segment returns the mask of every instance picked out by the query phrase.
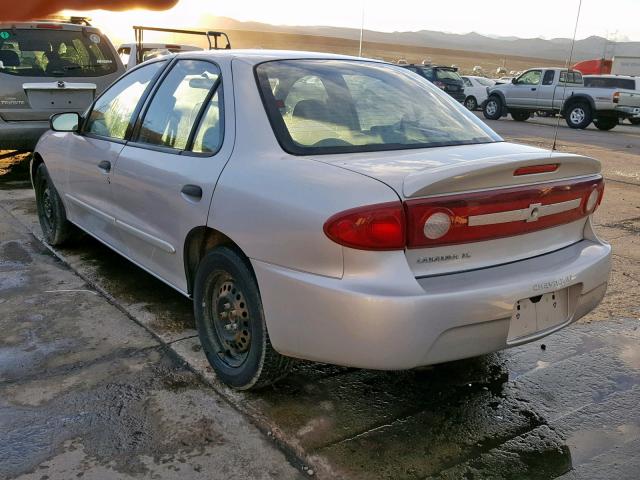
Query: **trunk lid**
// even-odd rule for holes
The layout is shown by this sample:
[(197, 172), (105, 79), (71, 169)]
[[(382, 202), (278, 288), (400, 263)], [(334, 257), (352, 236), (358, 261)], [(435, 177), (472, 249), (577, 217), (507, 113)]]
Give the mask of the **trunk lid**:
[(7, 121), (23, 121), (46, 120), (54, 113), (65, 111), (74, 111), (81, 113), (91, 104), (95, 96), (97, 84), (88, 82), (71, 82), (60, 80), (59, 81), (29, 82), (21, 83), (22, 90), (2, 103), (0, 112), (3, 119)]
[[(501, 142), (497, 143), (404, 151), (361, 153), (347, 156), (339, 155), (316, 157), (318, 160), (363, 174), (389, 185), (408, 206), (426, 200), (449, 198), (455, 201), (466, 196), (471, 198), (470, 192), (491, 192), (499, 200), (491, 206), (492, 215), (473, 214), (475, 223), (482, 222), (482, 226), (469, 223), (470, 228), (491, 229), (492, 222), (503, 226), (507, 221), (512, 226), (522, 225), (522, 233), (510, 232), (508, 236), (449, 244), (405, 248), (408, 264), (417, 277), (443, 274), (488, 267), (525, 259), (560, 249), (582, 240), (587, 215), (575, 215), (565, 222), (559, 221), (542, 228), (552, 216), (539, 223), (540, 229), (534, 231), (530, 222), (539, 220), (528, 215), (539, 206), (541, 218), (568, 210), (582, 208), (584, 197), (578, 193), (561, 198), (547, 195), (552, 189), (545, 184), (554, 185), (555, 191), (570, 190), (569, 185), (584, 180), (588, 181), (599, 178), (600, 163), (593, 159), (576, 155), (555, 153), (537, 148)], [(528, 173), (527, 167), (550, 164), (558, 166), (552, 171), (541, 173)], [(516, 201), (500, 205), (501, 194), (520, 189), (525, 193), (510, 193)], [(524, 174), (514, 175), (515, 171), (523, 168)]]

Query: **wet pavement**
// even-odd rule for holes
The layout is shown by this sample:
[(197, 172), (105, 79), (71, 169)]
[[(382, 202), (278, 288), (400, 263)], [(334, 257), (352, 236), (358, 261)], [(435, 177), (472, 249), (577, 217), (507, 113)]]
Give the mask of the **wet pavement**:
[[(0, 211), (10, 212), (9, 222), (20, 223), (22, 241), (5, 238), (0, 227), (0, 257), (8, 265), (0, 277), (0, 299), (12, 291), (11, 303), (0, 300), (0, 327), (10, 334), (0, 341), (0, 479), (4, 463), (2, 450), (12, 452), (9, 476), (31, 470), (31, 478), (69, 478), (85, 468), (98, 479), (103, 468), (119, 468), (128, 475), (146, 477), (150, 471), (164, 479), (178, 473), (161, 463), (181, 467), (180, 476), (193, 479), (198, 473), (191, 467), (203, 457), (200, 448), (222, 449), (217, 434), (239, 443), (250, 427), (227, 438), (229, 425), (216, 420), (211, 430), (195, 412), (204, 411), (216, 419), (216, 407), (235, 419), (240, 411), (269, 436), (270, 442), (254, 439), (255, 452), (263, 447), (272, 460), (274, 443), (280, 447), (280, 462), (270, 463), (292, 476), (287, 460), (295, 466), (310, 466), (318, 478), (389, 479), (637, 479), (640, 465), (640, 187), (619, 182), (609, 182), (603, 205), (595, 217), (599, 232), (614, 245), (614, 266), (609, 291), (601, 306), (577, 324), (537, 342), (495, 354), (411, 372), (375, 372), (300, 362), (291, 376), (274, 387), (257, 393), (238, 393), (219, 385), (200, 350), (189, 301), (95, 241), (85, 237), (80, 245), (55, 252), (74, 273), (45, 252), (26, 232), (38, 233), (32, 192), (15, 189), (0, 191)], [(35, 295), (26, 272), (55, 265)], [(43, 291), (69, 289), (96, 291), (48, 296)], [(119, 423), (113, 420), (121, 405), (128, 420)], [(56, 321), (36, 316), (65, 311)], [(67, 379), (67, 370), (79, 364), (83, 367)], [(241, 478), (262, 478), (253, 470)], [(150, 432), (136, 443), (136, 432)], [(186, 361), (186, 368), (177, 364), (174, 355)], [(185, 449), (174, 445), (193, 440)], [(12, 432), (11, 442), (4, 440), (6, 431)], [(97, 308), (95, 316), (85, 313)]]

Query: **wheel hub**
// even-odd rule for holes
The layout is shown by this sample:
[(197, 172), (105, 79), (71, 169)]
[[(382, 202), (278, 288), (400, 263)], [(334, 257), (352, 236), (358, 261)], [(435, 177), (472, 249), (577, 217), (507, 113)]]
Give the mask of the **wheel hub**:
[(238, 287), (233, 279), (227, 278), (217, 281), (213, 295), (213, 323), (220, 342), (221, 349), (219, 353), (220, 358), (232, 366), (236, 366), (242, 363), (248, 354), (251, 338), (249, 315), (245, 298), (243, 293)]
[(493, 115), (496, 113), (497, 109), (497, 105), (495, 101), (494, 100), (490, 100), (487, 104), (486, 106), (486, 110), (489, 115)]
[(571, 111), (570, 118), (572, 122), (572, 123), (577, 124), (581, 123), (585, 118), (585, 113), (583, 109), (581, 108), (575, 108)]
[(43, 208), (45, 216), (50, 222), (53, 216), (53, 207), (52, 205), (50, 192), (49, 188), (46, 188), (43, 193)]

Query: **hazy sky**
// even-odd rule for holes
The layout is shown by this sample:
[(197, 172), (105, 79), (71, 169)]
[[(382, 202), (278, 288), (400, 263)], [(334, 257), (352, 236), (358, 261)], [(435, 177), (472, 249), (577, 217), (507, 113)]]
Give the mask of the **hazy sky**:
[[(135, 23), (180, 26), (195, 26), (203, 13), (230, 17), (245, 21), (251, 20), (275, 24), (296, 25), (323, 25), (349, 27), (360, 27), (363, 5), (365, 29), (385, 31), (398, 31), (426, 29), (458, 33), (478, 32), (491, 35), (547, 38), (572, 36), (579, 0), (436, 0), (354, 0), (287, 1), (282, 0), (180, 0), (177, 6), (167, 12), (134, 11), (123, 13), (91, 12), (95, 23), (108, 33), (131, 36), (130, 26)], [(577, 38), (593, 35), (608, 37), (612, 40), (640, 40), (640, 0), (583, 0)]]

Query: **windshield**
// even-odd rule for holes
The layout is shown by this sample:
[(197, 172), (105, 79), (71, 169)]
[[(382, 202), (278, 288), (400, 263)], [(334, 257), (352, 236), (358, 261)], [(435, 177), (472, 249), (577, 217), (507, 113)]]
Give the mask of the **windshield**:
[(610, 77), (593, 77), (585, 76), (584, 79), (584, 84), (586, 87), (607, 88), (615, 88), (628, 89), (635, 90), (635, 79), (630, 79)]
[(461, 78), (459, 74), (454, 70), (438, 68), (437, 70), (436, 68), (436, 78), (439, 80), (454, 80), (461, 81)]
[(106, 75), (117, 71), (117, 65), (111, 50), (103, 37), (96, 33), (84, 33), (80, 31), (40, 29), (9, 29), (0, 31), (0, 73), (22, 76), (39, 77), (63, 76), (72, 77), (86, 77)]
[(402, 149), (492, 142), (502, 140), (492, 130), (447, 95), (427, 81), (402, 68), (380, 63), (337, 60), (284, 60), (262, 63), (256, 67), (258, 82), (269, 118), (280, 143), (286, 151), (295, 154), (338, 153)]
[(495, 85), (495, 81), (486, 78), (480, 77), (476, 77), (476, 81), (482, 85), (485, 86), (493, 86)]

